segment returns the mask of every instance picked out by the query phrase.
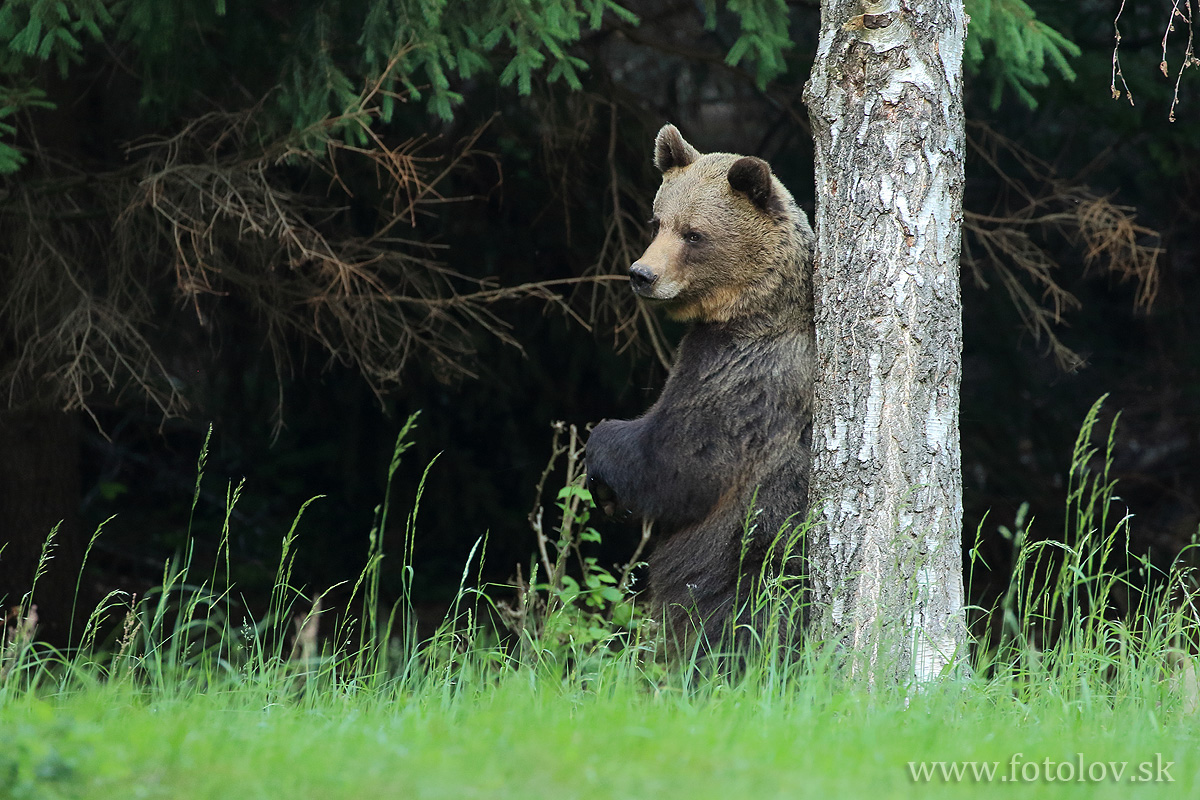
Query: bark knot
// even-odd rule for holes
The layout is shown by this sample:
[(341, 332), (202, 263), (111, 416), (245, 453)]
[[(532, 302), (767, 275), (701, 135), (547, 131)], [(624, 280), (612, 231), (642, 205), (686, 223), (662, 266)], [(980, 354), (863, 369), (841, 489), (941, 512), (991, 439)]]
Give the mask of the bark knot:
[(853, 16), (843, 26), (843, 30), (851, 31), (854, 30), (876, 30), (886, 28), (895, 21), (897, 14), (890, 12), (873, 14), (869, 13)]

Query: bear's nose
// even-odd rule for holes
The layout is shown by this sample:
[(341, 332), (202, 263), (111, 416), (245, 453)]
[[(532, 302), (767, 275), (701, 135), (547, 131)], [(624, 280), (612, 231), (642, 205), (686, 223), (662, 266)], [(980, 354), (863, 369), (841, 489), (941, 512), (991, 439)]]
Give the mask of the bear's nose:
[(632, 288), (636, 291), (640, 293), (647, 289), (655, 283), (657, 279), (657, 275), (648, 267), (640, 263), (635, 263), (630, 269), (629, 274)]

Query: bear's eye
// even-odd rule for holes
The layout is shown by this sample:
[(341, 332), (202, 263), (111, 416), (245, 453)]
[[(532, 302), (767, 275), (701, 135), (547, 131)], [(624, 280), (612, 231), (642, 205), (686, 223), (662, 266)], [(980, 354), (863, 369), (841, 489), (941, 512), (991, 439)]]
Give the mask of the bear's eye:
[(648, 224), (652, 235), (656, 237), (659, 232), (660, 226), (660, 220), (656, 217), (648, 220)]
[(696, 231), (689, 231), (682, 236), (688, 244), (698, 244), (703, 241), (704, 238), (702, 234)]

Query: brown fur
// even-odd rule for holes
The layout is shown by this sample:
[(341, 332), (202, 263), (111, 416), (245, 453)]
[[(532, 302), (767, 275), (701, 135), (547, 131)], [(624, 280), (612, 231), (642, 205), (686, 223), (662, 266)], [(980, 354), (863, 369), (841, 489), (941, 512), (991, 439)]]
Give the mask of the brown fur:
[(588, 472), (598, 501), (656, 521), (661, 538), (651, 559), (651, 590), (675, 645), (694, 643), (697, 630), (708, 644), (724, 634), (732, 621), (755, 623), (744, 609), (764, 570), (795, 569), (772, 560), (771, 545), (780, 530), (802, 519), (806, 510), (813, 365), (811, 277), (812, 232), (805, 215), (762, 160), (725, 153), (700, 154), (669, 124), (657, 134), (654, 159), (664, 178), (654, 202), (655, 239), (630, 271), (635, 291), (676, 319), (693, 322), (662, 394), (646, 414), (635, 420), (602, 422), (588, 439)]

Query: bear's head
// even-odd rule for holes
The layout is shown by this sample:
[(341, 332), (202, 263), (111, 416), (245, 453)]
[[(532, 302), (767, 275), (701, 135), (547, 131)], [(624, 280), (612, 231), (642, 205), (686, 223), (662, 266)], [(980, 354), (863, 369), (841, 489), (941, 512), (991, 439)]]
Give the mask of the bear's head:
[(670, 317), (682, 321), (724, 323), (751, 316), (771, 315), (777, 308), (792, 311), (811, 307), (810, 279), (813, 237), (807, 218), (764, 160), (725, 153), (701, 154), (683, 139), (676, 127), (669, 124), (660, 129), (655, 142), (655, 163), (664, 176), (654, 202), (651, 227), (654, 240), (630, 270), (631, 285), (638, 295), (664, 307)]

